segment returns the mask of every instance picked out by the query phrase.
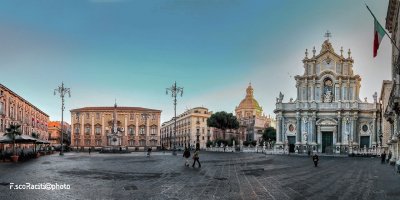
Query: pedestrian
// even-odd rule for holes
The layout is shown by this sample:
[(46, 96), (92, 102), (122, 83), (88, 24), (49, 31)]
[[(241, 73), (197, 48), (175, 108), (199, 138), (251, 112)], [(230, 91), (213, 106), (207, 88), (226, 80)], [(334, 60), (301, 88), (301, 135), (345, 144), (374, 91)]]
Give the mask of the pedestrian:
[(389, 163), (391, 158), (392, 158), (392, 152), (389, 150), (388, 156), (387, 163)]
[(200, 169), (201, 165), (199, 161), (199, 149), (197, 148), (194, 153), (193, 157), (194, 161), (192, 167), (194, 168), (195, 166), (196, 160), (199, 166)]
[(151, 157), (150, 156), (152, 149), (150, 146), (147, 151), (147, 157)]
[(384, 164), (386, 159), (386, 152), (384, 151), (381, 155), (381, 164)]
[(317, 167), (319, 159), (318, 155), (316, 154), (315, 153), (313, 157), (312, 157), (314, 164), (315, 167)]
[(189, 167), (189, 162), (190, 152), (188, 148), (185, 148), (185, 150), (183, 154), (183, 156), (185, 159), (185, 166)]
[(311, 153), (310, 149), (308, 149), (308, 157), (310, 157)]

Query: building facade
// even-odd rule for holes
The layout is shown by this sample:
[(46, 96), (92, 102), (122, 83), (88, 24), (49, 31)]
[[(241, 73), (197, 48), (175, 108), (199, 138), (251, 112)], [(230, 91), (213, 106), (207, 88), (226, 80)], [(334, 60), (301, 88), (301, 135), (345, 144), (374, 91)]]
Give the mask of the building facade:
[(130, 150), (142, 150), (150, 147), (155, 148), (160, 147), (160, 122), (161, 110), (152, 109), (137, 107), (118, 107), (115, 103), (114, 107), (85, 107), (71, 110), (71, 146), (74, 148), (82, 149), (108, 147), (124, 148)]
[(392, 44), (392, 64), (391, 68), (392, 80), (392, 89), (390, 92), (389, 99), (387, 103), (387, 106), (384, 111), (385, 111), (384, 117), (391, 125), (390, 134), (389, 138), (386, 142), (392, 154), (391, 162), (395, 162), (399, 160), (400, 156), (400, 145), (399, 141), (400, 137), (399, 130), (400, 132), (400, 53), (394, 45), (400, 46), (400, 32), (398, 31), (399, 27), (399, 8), (400, 4), (399, 0), (389, 0), (389, 2), (386, 20), (386, 27), (395, 43), (396, 44)]
[(267, 116), (263, 114), (263, 110), (262, 108), (254, 97), (254, 90), (250, 83), (246, 90), (246, 96), (235, 109), (236, 116), (239, 122), (239, 129), (237, 130), (238, 136), (237, 135), (239, 141), (260, 141), (265, 128), (269, 127), (273, 127), (275, 120), (271, 116)]
[(377, 147), (377, 139), (379, 116), (378, 110), (379, 106), (376, 92), (373, 96), (373, 103), (368, 103), (366, 97), (363, 102), (359, 98), (360, 85), (361, 77), (353, 73), (353, 61), (350, 48), (345, 58), (342, 47), (339, 54), (336, 54), (329, 40), (325, 40), (319, 53), (313, 48), (312, 54), (309, 58), (307, 49), (303, 60), (304, 74), (295, 76), (297, 92), (297, 98), (294, 102), (291, 98), (288, 103), (283, 102), (284, 95), (281, 92), (277, 99), (275, 112), (277, 116), (277, 139), (276, 148), (284, 149), (290, 152), (305, 152), (310, 149), (315, 152), (330, 153), (347, 153), (363, 151), (376, 151)]
[(387, 109), (388, 104), (393, 85), (392, 81), (384, 80), (382, 85), (380, 99), (380, 110), (380, 129), (381, 131), (379, 135), (379, 141), (378, 141), (380, 145), (383, 149), (384, 151), (388, 152), (389, 148), (390, 144), (391, 146), (390, 140), (392, 136), (392, 124), (388, 121), (384, 119), (385, 113)]
[(175, 144), (176, 148), (182, 148), (189, 147), (193, 149), (196, 148), (205, 149), (208, 141), (213, 141), (213, 128), (207, 126), (207, 119), (213, 114), (207, 108), (201, 107), (197, 107), (186, 111), (178, 116), (177, 115), (176, 122), (176, 138), (174, 132), (175, 122), (174, 118), (168, 121), (163, 123), (161, 129), (161, 139), (162, 147), (168, 149), (173, 149)]
[[(49, 145), (53, 146), (57, 146), (61, 144), (61, 122), (59, 121), (50, 121), (48, 124), (48, 140), (51, 144)], [(64, 141), (62, 141), (66, 144), (71, 141), (71, 137), (70, 139), (71, 133), (71, 127), (67, 122), (63, 122), (64, 124), (63, 128), (64, 136)]]
[(10, 124), (17, 124), (22, 125), (20, 129), (23, 134), (28, 135), (32, 135), (32, 133), (37, 133), (40, 139), (47, 140), (47, 132), (48, 130), (47, 125), (49, 121), (49, 116), (44, 112), (8, 88), (1, 84), (0, 85), (0, 136), (4, 135), (6, 128), (8, 128)]

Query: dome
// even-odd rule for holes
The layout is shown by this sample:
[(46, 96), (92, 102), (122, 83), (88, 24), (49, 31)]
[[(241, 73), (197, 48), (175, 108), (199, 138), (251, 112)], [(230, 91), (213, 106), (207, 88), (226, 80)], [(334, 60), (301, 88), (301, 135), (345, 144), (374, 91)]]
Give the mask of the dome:
[(259, 112), (262, 112), (262, 108), (260, 107), (258, 101), (254, 99), (253, 92), (254, 91), (250, 83), (248, 87), (246, 90), (246, 96), (240, 103), (236, 110), (245, 109), (254, 109)]

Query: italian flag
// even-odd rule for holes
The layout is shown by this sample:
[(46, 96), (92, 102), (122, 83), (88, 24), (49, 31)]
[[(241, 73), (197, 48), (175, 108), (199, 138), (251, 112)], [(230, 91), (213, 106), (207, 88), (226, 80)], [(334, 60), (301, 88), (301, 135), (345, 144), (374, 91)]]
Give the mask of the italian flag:
[(373, 52), (373, 57), (375, 57), (377, 56), (377, 52), (379, 48), (379, 46), (385, 34), (385, 30), (383, 28), (375, 18), (374, 19), (374, 35)]

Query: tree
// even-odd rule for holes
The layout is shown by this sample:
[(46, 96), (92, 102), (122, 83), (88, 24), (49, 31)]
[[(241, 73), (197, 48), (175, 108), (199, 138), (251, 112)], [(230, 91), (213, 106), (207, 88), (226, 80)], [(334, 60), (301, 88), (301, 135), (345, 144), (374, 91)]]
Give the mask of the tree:
[(239, 122), (238, 122), (236, 117), (231, 113), (228, 113), (224, 111), (220, 111), (222, 112), (217, 112), (211, 115), (210, 118), (207, 119), (207, 126), (217, 128), (223, 131), (223, 139), (225, 139), (225, 133), (226, 129), (238, 129), (239, 127)]
[(272, 127), (269, 127), (265, 129), (263, 134), (262, 137), (264, 141), (271, 143), (272, 141), (276, 141), (276, 129)]
[(22, 134), (20, 130), (21, 125), (16, 124), (14, 125), (15, 124), (10, 124), (9, 128), (6, 128), (6, 133), (3, 135), (6, 135), (13, 140), (13, 155), (16, 156), (15, 145), (15, 138), (17, 135), (21, 135)]

